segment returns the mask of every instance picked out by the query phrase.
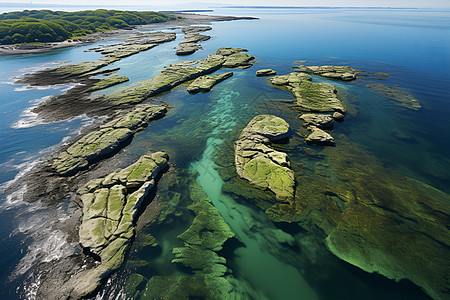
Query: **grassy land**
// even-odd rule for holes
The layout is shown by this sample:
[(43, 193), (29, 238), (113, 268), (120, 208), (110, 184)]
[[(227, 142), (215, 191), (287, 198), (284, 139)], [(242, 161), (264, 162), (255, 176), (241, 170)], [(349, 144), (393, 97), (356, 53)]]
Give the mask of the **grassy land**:
[(0, 14), (0, 44), (34, 43), (39, 42), (58, 42), (84, 36), (96, 32), (125, 28), (135, 25), (142, 25), (154, 23), (159, 23), (181, 18), (173, 15), (150, 11), (144, 12), (111, 10), (99, 9), (74, 12), (69, 12), (45, 10), (26, 10), (19, 12), (12, 12)]

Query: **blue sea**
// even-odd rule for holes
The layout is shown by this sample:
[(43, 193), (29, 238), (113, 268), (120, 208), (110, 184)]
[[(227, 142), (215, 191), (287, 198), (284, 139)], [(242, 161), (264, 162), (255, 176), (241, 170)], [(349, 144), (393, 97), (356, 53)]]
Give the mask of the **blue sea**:
[[(334, 257), (316, 237), (305, 232), (296, 232), (295, 236), (304, 248), (287, 259), (282, 259), (283, 244), (279, 244), (269, 232), (290, 231), (270, 221), (261, 209), (222, 193), (223, 180), (214, 161), (217, 153), (234, 150), (228, 137), (237, 135), (254, 116), (261, 113), (287, 114), (283, 108), (274, 108), (275, 99), (294, 99), (290, 92), (274, 89), (265, 79), (254, 77), (257, 69), (273, 68), (280, 74), (290, 73), (297, 65), (344, 65), (369, 72), (383, 72), (391, 75), (386, 81), (391, 86), (398, 85), (422, 103), (419, 110), (408, 109), (367, 87), (369, 80), (347, 83), (315, 78), (336, 85), (340, 92), (350, 95), (353, 108), (344, 122), (333, 131), (335, 135), (343, 135), (373, 155), (387, 168), (423, 182), (446, 193), (450, 193), (450, 70), (450, 10), (398, 9), (214, 9), (216, 15), (252, 16), (260, 19), (212, 23), (213, 30), (205, 32), (213, 38), (201, 43), (203, 49), (187, 57), (176, 57), (174, 49), (183, 38), (181, 31), (177, 30), (177, 40), (115, 62), (111, 67), (120, 67), (119, 75), (128, 76), (131, 81), (96, 93), (110, 93), (119, 88), (153, 77), (165, 66), (178, 61), (203, 59), (221, 47), (247, 48), (259, 63), (247, 70), (234, 70), (234, 76), (213, 88), (209, 94), (189, 95), (183, 86), (161, 96), (172, 108), (166, 116), (135, 136), (131, 144), (117, 154), (114, 160), (119, 167), (149, 151), (166, 151), (181, 177), (189, 178), (194, 173), (198, 174), (197, 181), (245, 246), (230, 255), (230, 264), (236, 276), (249, 284), (268, 299), (280, 300), (299, 299), (429, 299), (423, 291), (408, 281), (395, 282), (380, 275), (367, 273)], [(97, 120), (82, 116), (54, 123), (44, 123), (30, 110), (50, 96), (64, 92), (69, 86), (34, 88), (13, 84), (15, 78), (25, 73), (68, 62), (74, 63), (98, 58), (100, 54), (84, 51), (95, 46), (117, 41), (113, 40), (39, 54), (20, 56), (0, 56), (0, 299), (34, 299), (40, 283), (40, 264), (73, 254), (76, 247), (55, 225), (69, 217), (71, 210), (67, 199), (61, 199), (60, 205), (51, 208), (39, 202), (27, 203), (20, 197), (27, 187), (19, 184), (23, 175), (70, 138), (79, 134), (80, 129)], [(189, 226), (189, 218), (182, 218), (154, 233), (162, 248), (160, 253), (131, 253), (129, 259), (152, 262), (152, 267), (141, 271), (148, 278), (154, 275), (178, 275), (181, 271), (173, 267), (171, 249), (182, 244), (175, 238)], [(123, 283), (130, 270), (124, 267), (111, 278), (96, 299), (120, 299), (124, 298)], [(254, 233), (249, 226), (251, 222), (261, 229)], [(8, 189), (11, 185), (18, 186), (15, 190)], [(168, 192), (160, 197), (169, 197)]]

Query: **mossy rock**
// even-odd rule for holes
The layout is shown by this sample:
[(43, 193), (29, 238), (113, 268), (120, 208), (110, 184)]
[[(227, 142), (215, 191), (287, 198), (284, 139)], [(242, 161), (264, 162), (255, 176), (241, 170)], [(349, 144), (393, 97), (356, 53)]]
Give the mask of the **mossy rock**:
[(275, 76), (268, 79), (269, 81), (274, 87), (289, 90), (295, 96), (296, 100), (295, 106), (303, 111), (318, 112), (333, 112), (337, 111), (343, 113), (346, 111), (345, 107), (337, 95), (337, 90), (333, 85), (326, 83), (320, 83), (312, 82), (311, 76), (308, 74), (300, 72), (294, 72), (286, 75)]

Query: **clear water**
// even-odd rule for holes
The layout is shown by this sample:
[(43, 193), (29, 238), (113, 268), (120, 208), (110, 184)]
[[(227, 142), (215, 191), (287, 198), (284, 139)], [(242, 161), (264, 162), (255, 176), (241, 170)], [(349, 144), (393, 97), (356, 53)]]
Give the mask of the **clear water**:
[[(116, 62), (113, 66), (122, 67), (118, 74), (130, 77), (129, 84), (152, 77), (165, 65), (185, 59), (200, 59), (224, 46), (247, 48), (260, 62), (249, 70), (235, 70), (232, 78), (218, 85), (208, 94), (188, 95), (183, 86), (161, 97), (173, 107), (166, 117), (150, 125), (148, 129), (138, 134), (129, 146), (117, 154), (117, 161), (129, 161), (150, 150), (168, 152), (172, 162), (185, 179), (194, 172), (198, 172), (197, 182), (205, 191), (246, 247), (241, 247), (227, 257), (236, 278), (250, 284), (269, 299), (427, 299), (419, 289), (405, 282), (399, 284), (373, 274), (367, 274), (342, 262), (330, 255), (317, 238), (298, 229), (272, 224), (258, 208), (222, 193), (223, 182), (213, 161), (216, 150), (233, 149), (229, 136), (235, 138), (252, 117), (262, 112), (283, 116), (292, 126), (298, 122), (295, 115), (269, 99), (292, 99), (291, 94), (272, 88), (265, 79), (253, 76), (256, 69), (273, 68), (281, 74), (291, 72), (294, 60), (308, 60), (308, 64), (349, 65), (360, 70), (390, 73), (389, 85), (399, 84), (419, 99), (423, 107), (417, 112), (394, 105), (389, 99), (374, 93), (362, 83), (339, 83), (339, 88), (354, 96), (353, 104), (358, 112), (333, 131), (337, 134), (343, 133), (372, 153), (386, 166), (450, 193), (449, 177), (450, 159), (446, 151), (450, 145), (450, 87), (449, 46), (450, 12), (425, 10), (247, 10), (227, 9), (214, 12), (220, 15), (258, 16), (260, 20), (214, 23), (211, 40), (201, 43), (204, 49), (186, 58), (176, 57), (173, 52), (178, 40)], [(26, 111), (44, 97), (61, 92), (65, 87), (51, 88), (43, 90), (29, 89), (10, 84), (12, 79), (32, 68), (39, 68), (56, 62), (89, 60), (98, 57), (97, 53), (83, 51), (96, 45), (89, 45), (42, 54), (19, 57), (0, 57), (0, 183), (3, 188), (40, 159), (68, 136), (76, 134), (83, 125), (93, 121), (83, 116), (58, 123), (42, 124)], [(51, 230), (54, 220), (66, 218), (70, 211), (64, 198), (59, 207), (50, 208), (21, 202), (19, 189), (17, 199), (6, 193), (0, 194), (0, 278), (2, 299), (33, 298), (37, 262), (69, 254), (72, 248), (64, 242), (66, 237)], [(162, 253), (138, 253), (133, 255), (153, 262), (160, 267), (147, 274), (171, 275), (181, 272), (171, 266), (171, 248), (177, 243), (176, 236), (189, 226), (189, 217), (170, 228), (165, 228), (156, 234), (163, 247)], [(102, 292), (109, 295), (120, 294), (123, 279), (116, 275)], [(274, 237), (280, 228), (291, 235), (297, 242), (299, 248), (292, 247)], [(120, 274), (129, 274), (130, 270), (124, 267)], [(116, 86), (100, 93), (112, 93)]]

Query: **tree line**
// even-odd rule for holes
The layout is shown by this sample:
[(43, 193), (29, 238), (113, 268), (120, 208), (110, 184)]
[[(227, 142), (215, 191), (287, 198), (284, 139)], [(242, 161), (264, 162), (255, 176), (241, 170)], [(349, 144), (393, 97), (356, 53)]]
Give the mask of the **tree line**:
[(57, 42), (80, 37), (96, 32), (127, 28), (134, 25), (142, 25), (154, 23), (159, 23), (181, 18), (173, 15), (157, 12), (148, 11), (142, 12), (98, 9), (74, 12), (69, 12), (45, 10), (26, 10), (18, 12), (12, 12), (0, 14), (0, 44), (11, 44), (41, 42)]

